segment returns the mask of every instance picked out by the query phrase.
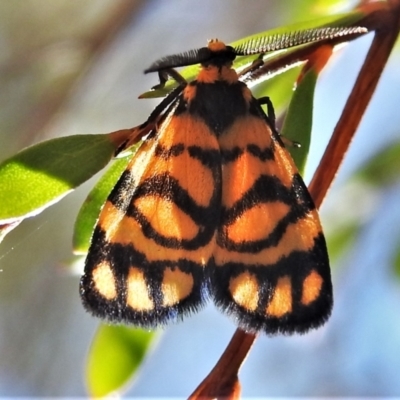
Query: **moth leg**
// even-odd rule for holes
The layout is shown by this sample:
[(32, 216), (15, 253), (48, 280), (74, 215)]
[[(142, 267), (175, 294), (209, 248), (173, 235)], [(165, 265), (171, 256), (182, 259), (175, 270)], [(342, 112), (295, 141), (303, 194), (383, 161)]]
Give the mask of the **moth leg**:
[(187, 82), (176, 70), (172, 68), (167, 68), (169, 69), (158, 70), (159, 83), (151, 88), (154, 90), (160, 89), (164, 88), (166, 83), (170, 77), (176, 81), (180, 86), (186, 86)]
[(280, 137), (285, 146), (300, 148), (301, 144), (286, 137), (279, 133), (279, 132), (276, 127), (276, 117), (274, 107), (271, 100), (268, 96), (265, 96), (258, 99), (260, 106), (265, 105), (267, 109), (267, 112), (265, 116), (267, 122), (271, 128), (272, 131)]
[(182, 91), (184, 87), (183, 86), (179, 86), (173, 90), (157, 105), (148, 118), (145, 122), (140, 125), (136, 127), (131, 129), (132, 132), (128, 139), (119, 146), (113, 155), (116, 156), (127, 149), (141, 141), (147, 135), (151, 132), (157, 130), (157, 127), (160, 123), (165, 115), (168, 114), (168, 110), (171, 105), (177, 97)]
[(266, 115), (267, 117), (267, 121), (274, 132), (277, 133), (276, 124), (276, 117), (274, 107), (271, 100), (268, 96), (265, 96), (258, 99), (260, 106), (265, 105), (266, 105), (267, 111)]
[(255, 71), (260, 68), (264, 65), (264, 61), (263, 58), (265, 54), (266, 53), (261, 53), (252, 63), (252, 64), (243, 70), (239, 73), (239, 77), (241, 77), (245, 75), (250, 74), (250, 75)]
[(288, 147), (300, 148), (301, 147), (301, 143), (298, 142), (290, 139), (280, 134), (280, 137), (285, 146)]

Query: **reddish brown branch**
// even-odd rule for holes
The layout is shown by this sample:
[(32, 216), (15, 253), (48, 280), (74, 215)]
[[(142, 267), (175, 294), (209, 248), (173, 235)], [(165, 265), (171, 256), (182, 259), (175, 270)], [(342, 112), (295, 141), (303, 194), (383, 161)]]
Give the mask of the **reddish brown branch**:
[(191, 400), (214, 398), (236, 399), (240, 397), (240, 387), (238, 379), (238, 373), (241, 365), (245, 359), (257, 335), (246, 333), (239, 329), (237, 329), (228, 346), (211, 372), (192, 394), (189, 398)]
[(365, 111), (376, 88), (382, 72), (397, 38), (400, 27), (400, 0), (392, 1), (392, 7), (385, 10), (380, 10), (379, 15), (375, 14), (369, 14), (369, 20), (376, 24), (379, 20), (380, 24), (376, 29), (375, 36), (370, 49), (340, 118), (334, 130), (333, 134), (309, 187), (310, 192), (317, 207), (320, 206), (332, 182), (341, 163)]

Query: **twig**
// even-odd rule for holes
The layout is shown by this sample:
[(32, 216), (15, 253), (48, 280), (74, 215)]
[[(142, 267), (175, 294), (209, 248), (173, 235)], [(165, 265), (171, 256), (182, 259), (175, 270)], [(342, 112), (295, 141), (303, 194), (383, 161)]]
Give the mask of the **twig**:
[(366, 20), (370, 26), (380, 24), (376, 28), (375, 35), (370, 49), (340, 118), (334, 130), (333, 134), (321, 160), (316, 172), (309, 186), (309, 190), (317, 207), (320, 206), (334, 178), (366, 109), (379, 81), (382, 72), (397, 38), (400, 27), (400, 0), (391, 1), (391, 6), (385, 10), (381, 10), (375, 14), (370, 14)]
[(213, 398), (226, 398), (234, 400), (240, 398), (240, 387), (238, 379), (238, 373), (241, 365), (244, 361), (256, 338), (255, 334), (246, 333), (240, 329), (237, 329), (227, 347), (217, 363), (210, 373), (190, 396), (188, 400), (195, 400)]

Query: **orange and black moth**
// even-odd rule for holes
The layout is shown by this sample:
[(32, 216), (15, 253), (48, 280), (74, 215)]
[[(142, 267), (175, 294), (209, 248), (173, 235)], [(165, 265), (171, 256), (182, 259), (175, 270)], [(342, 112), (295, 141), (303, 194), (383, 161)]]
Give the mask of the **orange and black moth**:
[[(333, 28), (271, 38), (234, 49), (219, 41), (210, 41), (208, 47), (160, 59), (145, 72), (158, 72), (162, 86), (169, 74), (179, 81), (179, 86), (167, 96), (138, 130), (145, 138), (104, 204), (94, 231), (80, 287), (81, 297), (86, 308), (96, 316), (115, 322), (128, 323), (147, 328), (163, 325), (199, 309), (210, 297), (219, 309), (232, 316), (239, 327), (252, 332), (279, 333), (302, 333), (323, 324), (330, 315), (333, 299), (327, 248), (317, 212), (309, 193), (276, 129), (272, 105), (268, 99), (257, 100), (232, 67), (236, 55), (263, 53), (270, 50), (343, 35), (342, 30)], [(201, 64), (196, 80), (187, 83), (173, 68), (193, 64)], [(262, 103), (267, 104), (267, 113), (263, 110)]]

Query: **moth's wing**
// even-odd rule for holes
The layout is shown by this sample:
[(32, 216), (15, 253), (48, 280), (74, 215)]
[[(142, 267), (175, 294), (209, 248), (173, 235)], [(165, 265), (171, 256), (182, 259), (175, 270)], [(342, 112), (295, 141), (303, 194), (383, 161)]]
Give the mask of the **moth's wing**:
[(229, 131), (219, 140), (222, 154), (222, 175), (223, 185), (221, 218), (217, 236), (217, 246), (214, 255), (214, 267), (212, 273), (212, 294), (217, 305), (225, 311), (232, 314), (243, 329), (254, 331), (262, 330), (268, 333), (301, 333), (324, 323), (330, 314), (332, 306), (332, 288), (327, 250), (318, 215), (312, 200), (289, 154), (278, 137), (272, 133), (264, 118), (253, 113), (237, 119)]
[(207, 282), (204, 278), (204, 266), (208, 263), (215, 244), (215, 235), (221, 196), (221, 173), (219, 148), (215, 136), (200, 122), (196, 122), (186, 114), (175, 115), (172, 110), (157, 132), (152, 132), (140, 148), (112, 191), (103, 207), (93, 235), (80, 288), (84, 306), (95, 315), (110, 320), (150, 327), (177, 319), (185, 313), (196, 310), (204, 301), (208, 292)]

